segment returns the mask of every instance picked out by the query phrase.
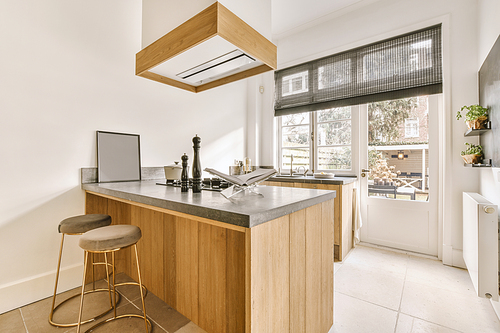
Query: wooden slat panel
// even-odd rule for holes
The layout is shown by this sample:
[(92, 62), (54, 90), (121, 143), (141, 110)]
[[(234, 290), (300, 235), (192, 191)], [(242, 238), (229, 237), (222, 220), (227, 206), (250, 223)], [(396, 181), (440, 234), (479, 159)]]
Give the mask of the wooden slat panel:
[[(108, 214), (108, 199), (100, 197), (95, 195), (88, 194), (86, 195), (85, 210), (85, 214)], [(99, 265), (94, 267), (94, 276), (95, 280), (103, 279), (106, 275), (105, 272), (105, 268)], [(89, 263), (87, 267), (86, 274), (86, 283), (92, 283), (92, 267)], [(95, 262), (103, 261), (104, 259), (103, 255), (95, 254), (94, 259)], [(92, 257), (89, 255), (89, 259)]]
[[(115, 254), (115, 258), (116, 272), (123, 272), (133, 279), (137, 281), (137, 271), (135, 259), (135, 254), (130, 247), (120, 251)], [(113, 200), (109, 200), (108, 207), (109, 208), (108, 213), (112, 217), (113, 225), (118, 224), (132, 224), (132, 206), (128, 204), (121, 202)]]
[(225, 333), (227, 328), (226, 323), (227, 314), (226, 309), (226, 270), (227, 266), (226, 257), (226, 229), (221, 228), (204, 224), (199, 224), (199, 244), (198, 248), (199, 254), (199, 308), (204, 310), (199, 313), (198, 325), (202, 328), (209, 332), (216, 332)]
[(321, 308), (321, 332), (328, 332), (333, 324), (334, 316), (333, 318), (334, 310), (333, 306), (334, 298), (334, 246), (333, 242), (334, 236), (334, 226), (333, 219), (334, 199), (321, 203), (321, 208), (322, 238), (321, 242), (322, 246), (322, 270), (321, 274), (322, 278), (321, 285), (321, 293), (322, 297)]
[(176, 217), (169, 214), (163, 214), (164, 230), (163, 242), (164, 262), (164, 280), (165, 284), (164, 288), (164, 299), (159, 295), (166, 303), (175, 308), (177, 307), (177, 288), (176, 265), (176, 236), (177, 232), (176, 227)]
[(199, 265), (198, 248), (198, 222), (183, 218), (176, 217), (176, 280), (177, 287), (176, 304), (176, 310), (196, 323), (199, 322), (198, 304), (199, 300), (198, 297), (199, 293), (198, 286), (199, 280), (198, 269)]
[(305, 249), (306, 245), (306, 221), (305, 210), (301, 210), (290, 215), (290, 333), (301, 333), (306, 332), (306, 257)]
[(289, 215), (282, 218), (279, 222), (277, 221), (271, 224), (271, 234), (272, 239), (271, 244), (271, 263), (271, 274), (272, 278), (271, 289), (271, 311), (275, 318), (272, 318), (271, 332), (290, 332), (290, 318), (289, 314), (290, 308), (290, 221)]
[(269, 259), (270, 251), (271, 234), (269, 228), (270, 222), (256, 226), (250, 229), (251, 235), (251, 293), (252, 297), (251, 312), (251, 333), (262, 332), (270, 332), (270, 328), (271, 314), (269, 310), (269, 302), (272, 301), (270, 293), (270, 282), (268, 278), (271, 270), (270, 266), (271, 264)]
[(290, 244), (289, 216), (282, 217), (251, 228), (251, 293), (252, 297), (251, 312), (251, 332), (289, 332), (290, 321), (289, 314), (289, 298), (290, 258), (289, 254)]
[(252, 323), (253, 319), (252, 310), (253, 304), (252, 289), (253, 285), (252, 274), (252, 234), (251, 229), (246, 229), (245, 236), (245, 333), (252, 333)]
[(321, 261), (322, 238), (321, 231), (321, 205), (316, 205), (311, 207), (306, 208), (306, 283), (306, 332), (321, 332), (320, 320), (321, 320)]
[[(163, 240), (163, 214), (158, 212), (139, 207), (131, 206), (131, 214), (133, 223), (141, 229), (142, 237), (138, 244), (139, 262), (143, 284), (155, 295), (162, 295), (164, 291), (163, 274), (164, 276), (164, 264), (163, 251), (161, 251)], [(134, 272), (131, 272), (135, 278), (138, 275)], [(132, 252), (132, 263), (135, 258)]]
[(87, 193), (86, 196), (86, 200), (85, 204), (86, 204), (85, 210), (86, 214), (107, 214), (108, 210), (108, 200), (105, 198), (95, 195)]
[(227, 241), (226, 245), (227, 263), (227, 267), (226, 272), (227, 276), (226, 295), (227, 317), (227, 332), (245, 332), (245, 302), (241, 301), (245, 299), (245, 234), (243, 233), (231, 230), (227, 230)]

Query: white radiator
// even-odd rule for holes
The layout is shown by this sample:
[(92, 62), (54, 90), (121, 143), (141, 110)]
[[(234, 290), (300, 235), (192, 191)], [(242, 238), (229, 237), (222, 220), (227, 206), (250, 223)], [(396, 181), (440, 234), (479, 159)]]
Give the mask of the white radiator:
[(499, 301), (499, 282), (498, 278), (499, 252), (498, 241), (499, 237), (498, 232), (498, 218), (497, 207), (480, 195), (476, 193), (463, 192), (463, 254), (465, 262), (477, 294), (480, 297), (490, 298), (496, 301)]

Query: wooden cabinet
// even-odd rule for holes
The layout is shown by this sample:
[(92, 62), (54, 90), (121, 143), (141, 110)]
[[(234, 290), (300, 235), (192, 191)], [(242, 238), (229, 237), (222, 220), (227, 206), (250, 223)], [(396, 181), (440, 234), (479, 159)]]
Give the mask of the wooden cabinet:
[[(154, 294), (209, 333), (329, 332), (333, 324), (334, 310), (334, 267), (333, 263), (334, 229), (332, 224), (334, 200), (328, 200), (267, 222), (247, 228), (96, 193), (86, 192), (86, 213), (102, 213), (111, 215), (113, 224), (130, 224), (140, 226), (143, 237), (138, 243), (142, 282)], [(137, 280), (135, 264), (130, 248), (117, 253), (117, 270)], [(96, 275), (100, 278), (104, 277), (104, 267), (96, 267)]]
[(336, 261), (343, 261), (353, 246), (353, 230), (352, 226), (353, 220), (353, 193), (354, 183), (342, 185), (318, 184), (312, 183), (265, 181), (263, 185), (273, 186), (307, 188), (313, 189), (336, 190), (337, 195), (334, 201), (334, 242), (335, 252), (334, 256)]

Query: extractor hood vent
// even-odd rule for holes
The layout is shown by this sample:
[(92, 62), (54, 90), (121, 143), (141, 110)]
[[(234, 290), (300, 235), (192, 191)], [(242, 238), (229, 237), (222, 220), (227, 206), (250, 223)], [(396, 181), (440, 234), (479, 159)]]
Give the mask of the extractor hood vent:
[(193, 17), (154, 42), (136, 54), (136, 75), (193, 92), (199, 92), (265, 72), (276, 69), (277, 65), (277, 47), (217, 1), (215, 3)]
[(202, 83), (207, 80), (211, 81), (220, 77), (223, 77), (230, 73), (234, 72), (246, 65), (253, 63), (256, 60), (239, 50), (236, 50), (216, 58), (205, 63), (178, 74), (177, 76), (191, 83)]

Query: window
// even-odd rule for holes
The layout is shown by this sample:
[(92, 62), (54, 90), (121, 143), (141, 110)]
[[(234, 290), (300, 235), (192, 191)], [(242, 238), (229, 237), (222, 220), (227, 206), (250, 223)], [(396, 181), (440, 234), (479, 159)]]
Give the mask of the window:
[(405, 120), (405, 138), (418, 138), (419, 136), (419, 122), (418, 118), (414, 118), (412, 119), (408, 118), (406, 119)]
[(340, 107), (440, 93), (442, 92), (442, 63), (441, 26), (438, 25), (409, 33), (293, 66), (275, 71), (275, 116), (282, 116), (293, 113), (310, 112)]
[(280, 117), (280, 148), (279, 164), (282, 170), (289, 170), (291, 165), (292, 155), (293, 157), (293, 170), (300, 168), (300, 171), (308, 169), (315, 172), (320, 171), (337, 170), (352, 171), (352, 144), (351, 107), (342, 107), (323, 110), (309, 113), (309, 112), (287, 115)]
[(284, 77), (283, 76), (282, 83), (282, 96), (289, 96), (309, 91), (308, 90), (308, 72), (302, 72)]

